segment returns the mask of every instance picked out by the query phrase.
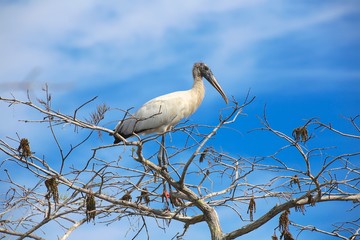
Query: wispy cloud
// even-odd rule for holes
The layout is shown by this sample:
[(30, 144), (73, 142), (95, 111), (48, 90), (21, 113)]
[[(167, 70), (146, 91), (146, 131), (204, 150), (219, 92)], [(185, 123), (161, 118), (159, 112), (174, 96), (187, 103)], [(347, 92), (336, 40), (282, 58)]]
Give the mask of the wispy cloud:
[[(344, 18), (352, 15), (360, 10), (352, 5), (306, 6), (300, 7), (301, 11), (293, 9), (289, 6), (274, 2), (273, 6), (259, 6), (245, 10), (230, 18), (232, 22), (224, 21), (217, 31), (218, 34), (211, 35), (217, 37), (218, 47), (212, 53), (212, 61), (224, 72), (224, 79), (231, 79), (244, 87), (252, 86), (262, 91), (272, 91), (264, 84), (267, 80), (276, 83), (283, 80), (279, 75), (288, 74), (289, 78), (288, 84), (291, 83), (291, 74), (298, 75), (301, 71), (303, 75), (314, 73), (318, 76), (322, 73), (322, 78), (332, 74), (332, 81), (343, 81), (343, 78), (334, 78), (342, 72), (344, 77), (357, 75), (355, 70), (351, 74), (342, 69), (319, 67), (318, 59), (314, 59), (314, 55), (326, 50), (329, 56), (336, 58), (336, 55), (332, 54), (340, 46), (352, 44), (356, 39), (360, 39), (360, 34), (352, 34), (348, 36), (344, 34), (344, 26), (339, 24)], [(301, 60), (297, 66), (289, 66), (289, 60), (283, 54), (286, 48), (290, 50), (289, 41), (298, 41), (296, 45), (290, 47), (301, 48), (305, 50), (295, 58)], [(259, 72), (270, 71), (268, 64), (274, 62), (281, 63), (281, 69), (275, 68), (267, 78), (258, 79)], [(352, 26), (355, 30), (356, 23), (348, 23), (346, 29)], [(251, 16), (244, 11), (251, 11)], [(311, 83), (316, 85), (316, 80)], [(341, 38), (335, 40), (334, 37)], [(234, 80), (241, 79), (241, 81)]]
[[(41, 1), (18, 2), (3, 5), (0, 11), (0, 30), (3, 34), (0, 40), (0, 50), (5, 58), (0, 59), (2, 70), (0, 74), (0, 82), (21, 81), (35, 67), (39, 67), (43, 70), (39, 80), (49, 82), (75, 82), (80, 86), (87, 85), (89, 80), (98, 77), (102, 81), (93, 81), (92, 85), (123, 81), (139, 74), (158, 69), (166, 70), (169, 66), (185, 62), (189, 64), (197, 60), (206, 60), (222, 71), (223, 83), (227, 89), (239, 84), (235, 79), (240, 75), (247, 75), (257, 71), (259, 67), (259, 62), (263, 57), (264, 47), (257, 48), (272, 39), (276, 39), (297, 32), (310, 32), (319, 25), (331, 22), (358, 11), (354, 4), (339, 4), (317, 5), (305, 3), (294, 6), (281, 3), (271, 3), (264, 1), (251, 1), (216, 3), (205, 1), (196, 1), (168, 2), (159, 0), (151, 2), (141, 1), (135, 3), (112, 1), (107, 2), (87, 1), (80, 1), (75, 4), (67, 1), (57, 2), (50, 1), (45, 3)], [(240, 84), (251, 85), (246, 79), (241, 79)]]
[[(80, 104), (85, 101), (70, 93), (77, 89), (96, 89), (104, 92), (107, 85), (111, 94), (121, 94), (121, 98), (111, 98), (109, 103), (121, 107), (136, 106), (151, 98), (172, 90), (183, 89), (191, 86), (191, 66), (194, 61), (203, 60), (209, 63), (227, 93), (233, 95), (244, 94), (250, 87), (256, 93), (283, 90), (292, 85), (297, 88), (300, 78), (313, 89), (323, 89), (324, 81), (344, 83), (359, 79), (359, 71), (348, 66), (344, 68), (316, 64), (337, 56), (333, 54), (325, 54), (321, 58), (312, 59), (317, 52), (334, 52), (339, 46), (355, 45), (360, 36), (354, 28), (360, 23), (346, 20), (359, 10), (357, 2), (333, 2), (329, 4), (297, 3), (296, 5), (277, 2), (259, 1), (224, 2), (194, 1), (168, 2), (163, 0), (130, 2), (124, 1), (111, 1), (101, 2), (89, 0), (75, 3), (68, 1), (18, 1), (3, 3), (0, 9), (0, 53), (5, 57), (0, 58), (0, 91), (2, 95), (27, 88), (33, 90), (41, 88), (42, 83), (48, 82), (51, 90), (69, 92), (69, 99)], [(300, 64), (288, 65), (293, 60), (283, 52), (299, 47), (307, 50), (294, 57)], [(120, 81), (131, 81), (135, 88), (130, 91), (123, 91), (119, 85)], [(217, 94), (208, 94), (207, 98), (218, 98)], [(175, 74), (168, 71), (174, 71), (174, 65), (178, 69)], [(318, 33), (319, 29), (325, 30), (325, 34)], [(296, 44), (288, 46), (295, 38)], [(140, 82), (143, 90), (137, 88)], [(355, 61), (348, 60), (348, 65)], [(136, 90), (137, 97), (133, 97)], [(330, 41), (336, 41), (336, 45)]]

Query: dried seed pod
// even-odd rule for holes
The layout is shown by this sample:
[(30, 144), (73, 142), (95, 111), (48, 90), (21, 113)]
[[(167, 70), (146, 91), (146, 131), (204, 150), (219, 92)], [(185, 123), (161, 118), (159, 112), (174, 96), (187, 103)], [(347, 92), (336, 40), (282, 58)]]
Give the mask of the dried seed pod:
[(184, 203), (182, 199), (178, 198), (173, 195), (170, 195), (170, 201), (173, 206), (174, 208), (174, 206), (176, 207), (180, 207), (184, 205)]
[(45, 185), (48, 191), (48, 193), (44, 196), (48, 199), (52, 196), (55, 203), (58, 203), (59, 199), (58, 187), (58, 183), (56, 177), (51, 177), (53, 178), (48, 179), (45, 181)]
[(130, 193), (128, 192), (126, 192), (121, 198), (121, 200), (128, 201), (130, 201), (131, 203), (132, 198)]
[(141, 191), (141, 195), (143, 195), (144, 200), (147, 205), (149, 204), (150, 200), (149, 192), (148, 192), (147, 188), (144, 188), (142, 192)]
[(297, 212), (301, 212), (304, 216), (306, 209), (305, 211), (305, 207), (304, 204), (299, 204), (295, 206), (295, 211)]
[(247, 213), (249, 214), (250, 212), (250, 221), (253, 221), (253, 213), (257, 212), (256, 211), (256, 204), (254, 198), (255, 197), (251, 197), (250, 201), (249, 202)]
[(87, 222), (90, 222), (91, 218), (93, 220), (95, 220), (96, 212), (96, 204), (94, 195), (91, 191), (90, 193), (87, 193), (85, 201), (86, 201), (86, 214)]
[(278, 238), (274, 230), (274, 234), (272, 236), (272, 240), (278, 240)]
[(299, 141), (300, 140), (301, 132), (301, 128), (295, 128), (292, 133), (292, 135), (295, 141)]
[(308, 134), (308, 132), (305, 126), (302, 128), (301, 137), (302, 141), (305, 142), (309, 139)]
[(31, 152), (28, 139), (24, 138), (23, 137), (20, 141), (20, 146), (19, 144), (18, 150), (20, 154), (21, 157), (25, 157), (26, 158), (30, 156), (31, 156)]
[(206, 155), (210, 148), (208, 147), (204, 149), (204, 150), (200, 155), (199, 162), (202, 163), (206, 156)]
[(283, 236), (284, 238), (284, 240), (294, 240), (294, 239), (290, 232), (288, 231), (283, 231), (280, 237), (280, 240), (282, 239)]
[(288, 231), (288, 226), (290, 222), (288, 216), (290, 214), (290, 210), (288, 209), (286, 210), (280, 215), (279, 220), (279, 228), (280, 232)]
[(308, 193), (307, 191), (308, 204), (310, 204), (310, 206), (315, 206), (315, 200), (309, 191)]
[(301, 191), (301, 188), (299, 179), (297, 175), (295, 175), (291, 178), (290, 183), (291, 188), (292, 186), (292, 184), (297, 184), (300, 191)]
[(148, 188), (143, 188), (141, 191), (140, 196), (136, 197), (138, 198), (137, 203), (141, 203), (142, 201), (143, 199), (146, 204), (147, 206), (150, 202), (150, 199), (148, 190), (146, 189)]
[(294, 136), (295, 141), (300, 141), (300, 137), (301, 139), (301, 141), (306, 142), (308, 139), (308, 132), (306, 126), (302, 126), (302, 127), (295, 128), (292, 133), (293, 138)]

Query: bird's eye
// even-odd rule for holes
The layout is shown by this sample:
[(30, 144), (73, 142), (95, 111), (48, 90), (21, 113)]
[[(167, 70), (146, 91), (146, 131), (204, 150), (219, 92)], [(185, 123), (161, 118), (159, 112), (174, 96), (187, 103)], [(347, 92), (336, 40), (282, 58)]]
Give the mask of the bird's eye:
[(203, 67), (205, 71), (208, 71), (209, 70), (208, 66), (204, 65), (204, 67)]

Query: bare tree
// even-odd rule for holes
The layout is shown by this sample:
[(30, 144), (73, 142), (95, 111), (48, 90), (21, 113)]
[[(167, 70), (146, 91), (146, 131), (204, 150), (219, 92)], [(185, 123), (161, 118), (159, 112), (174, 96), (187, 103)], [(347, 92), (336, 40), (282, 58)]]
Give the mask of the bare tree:
[[(152, 229), (147, 228), (149, 221), (155, 221), (159, 228), (165, 228), (174, 221), (182, 222), (184, 226), (174, 238), (185, 239), (187, 230), (202, 222), (206, 222), (212, 239), (233, 239), (248, 234), (273, 219), (277, 219), (273, 232), (269, 233), (268, 239), (296, 239), (293, 235), (295, 229), (302, 231), (314, 231), (341, 239), (354, 239), (360, 235), (359, 217), (354, 215), (352, 219), (334, 225), (331, 231), (316, 226), (302, 225), (291, 220), (291, 210), (307, 215), (306, 208), (315, 208), (325, 202), (337, 202), (346, 201), (352, 204), (349, 211), (356, 211), (360, 201), (358, 151), (348, 152), (333, 155), (332, 148), (321, 146), (321, 137), (314, 138), (313, 132), (331, 131), (333, 137), (360, 143), (359, 116), (347, 119), (352, 132), (344, 132), (315, 118), (309, 120), (302, 126), (294, 126), (293, 131), (287, 134), (273, 128), (264, 113), (260, 120), (261, 126), (251, 132), (270, 133), (283, 144), (270, 155), (248, 157), (229, 154), (210, 143), (220, 129), (226, 128), (233, 132), (232, 126), (254, 98), (246, 97), (242, 104), (233, 99), (231, 107), (222, 110), (217, 126), (180, 124), (172, 131), (182, 138), (183, 145), (167, 146), (166, 153), (169, 163), (168, 168), (162, 168), (155, 164), (159, 142), (157, 134), (124, 141), (118, 144), (101, 145), (98, 139), (105, 135), (114, 134), (113, 130), (100, 126), (110, 108), (100, 104), (89, 117), (82, 119), (78, 116), (83, 107), (93, 102), (95, 97), (76, 108), (70, 116), (52, 108), (52, 97), (45, 87), (45, 99), (33, 101), (29, 95), (26, 100), (0, 97), (0, 101), (14, 107), (21, 105), (34, 109), (42, 115), (37, 119), (22, 120), (29, 124), (41, 124), (54, 140), (56, 148), (49, 156), (39, 151), (33, 152), (30, 139), (25, 136), (10, 136), (0, 139), (0, 149), (4, 155), (1, 159), (1, 193), (0, 226), (1, 238), (16, 237), (20, 239), (43, 239), (47, 224), (56, 224), (65, 231), (59, 239), (66, 239), (80, 226), (91, 221), (101, 224), (110, 224), (124, 219), (135, 232), (133, 240), (143, 231), (150, 239)], [(225, 233), (219, 219), (220, 208), (229, 208), (240, 225), (234, 225), (232, 230)], [(32, 180), (26, 185), (18, 183), (12, 176), (20, 169)], [(77, 141), (64, 143), (60, 136), (64, 128), (73, 128), (72, 133)], [(105, 154), (111, 149), (118, 154), (115, 158)], [(296, 159), (297, 164), (289, 164), (289, 157)], [(259, 211), (259, 206), (267, 209)]]

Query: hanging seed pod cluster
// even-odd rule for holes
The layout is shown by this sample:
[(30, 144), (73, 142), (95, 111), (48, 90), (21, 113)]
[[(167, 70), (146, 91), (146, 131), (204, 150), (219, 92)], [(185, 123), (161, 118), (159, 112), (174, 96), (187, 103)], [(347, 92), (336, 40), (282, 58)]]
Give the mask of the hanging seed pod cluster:
[(272, 240), (278, 240), (278, 238), (274, 230), (274, 233), (271, 237)]
[(180, 198), (178, 198), (171, 194), (170, 197), (170, 201), (173, 207), (180, 207), (184, 205), (184, 201)]
[(52, 195), (54, 203), (58, 203), (59, 199), (58, 186), (58, 182), (56, 178), (57, 177), (53, 177), (49, 179), (48, 178), (45, 182), (45, 185), (48, 191), (46, 195), (45, 194), (46, 199), (50, 199)]
[(289, 226), (290, 222), (289, 217), (290, 211), (291, 210), (287, 209), (280, 215), (279, 220), (279, 230), (281, 233), (280, 240), (282, 239), (287, 240), (292, 240), (294, 239), (289, 231)]
[(295, 176), (291, 177), (290, 184), (291, 188), (293, 184), (297, 184), (298, 187), (301, 192), (301, 190), (300, 181), (298, 176), (297, 175), (293, 175)]
[(293, 138), (294, 136), (295, 141), (300, 141), (300, 140), (304, 142), (305, 142), (309, 139), (308, 135), (308, 131), (306, 127), (307, 126), (300, 126), (302, 127), (295, 128), (292, 133)]
[(314, 198), (310, 192), (307, 192), (308, 204), (311, 206), (315, 206), (315, 202), (316, 202)]
[(297, 212), (301, 212), (304, 216), (306, 209), (305, 211), (305, 207), (304, 204), (299, 204), (295, 206), (295, 211)]
[(148, 188), (143, 188), (141, 191), (140, 196), (136, 197), (138, 198), (137, 202), (140, 203), (144, 200), (145, 204), (148, 205), (149, 205), (150, 201), (150, 198), (149, 193), (147, 189)]
[(90, 222), (92, 220), (90, 219), (95, 220), (96, 212), (96, 205), (95, 198), (93, 193), (88, 193), (86, 196), (86, 216), (87, 222)]
[(126, 192), (121, 198), (121, 200), (128, 201), (132, 202), (130, 201), (132, 201), (132, 197), (130, 193), (131, 192)]
[(247, 213), (251, 215), (248, 216), (250, 217), (250, 221), (253, 221), (253, 213), (257, 212), (256, 211), (256, 204), (254, 198), (255, 197), (251, 197), (250, 201), (249, 202)]
[(28, 139), (24, 138), (23, 138), (20, 140), (20, 144), (18, 148), (19, 153), (21, 157), (23, 157), (27, 158), (31, 156), (30, 144), (29, 143)]

